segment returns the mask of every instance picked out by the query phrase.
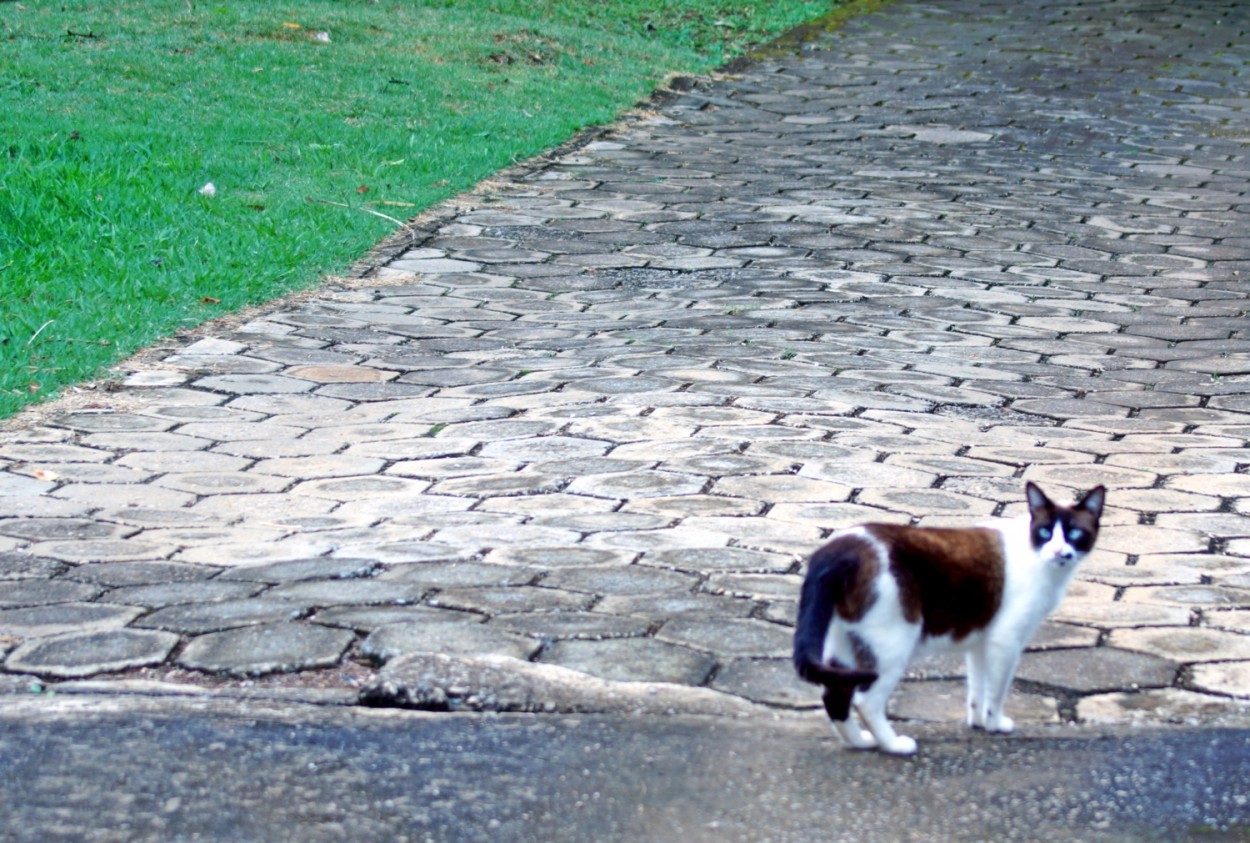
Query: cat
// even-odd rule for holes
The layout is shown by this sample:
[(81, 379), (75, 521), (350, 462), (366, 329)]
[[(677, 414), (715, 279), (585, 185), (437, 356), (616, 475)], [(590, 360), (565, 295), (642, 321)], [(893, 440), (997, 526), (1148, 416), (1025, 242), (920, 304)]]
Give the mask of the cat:
[[(1022, 652), (1044, 618), (1058, 605), (1079, 563), (1094, 547), (1106, 495), (1105, 486), (1097, 486), (1072, 507), (1057, 505), (1030, 481), (1025, 488), (1028, 516), (967, 528), (913, 527), (873, 522), (837, 532), (811, 557), (801, 591), (794, 641), (794, 664), (801, 678), (824, 687), (823, 704), (837, 734), (851, 747), (906, 756), (916, 752), (913, 738), (896, 734), (886, 715), (887, 702), (915, 654), (952, 648), (966, 653), (968, 725), (991, 732), (1011, 733), (1015, 725), (1002, 709)], [(857, 724), (852, 710), (862, 719), (867, 731)]]

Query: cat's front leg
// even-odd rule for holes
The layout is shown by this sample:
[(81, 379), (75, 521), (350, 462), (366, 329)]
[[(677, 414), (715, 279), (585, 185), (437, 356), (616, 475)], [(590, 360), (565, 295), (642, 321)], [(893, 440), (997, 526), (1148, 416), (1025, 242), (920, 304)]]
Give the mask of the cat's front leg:
[(1008, 733), (1014, 731), (1014, 721), (1004, 713), (1004, 707), (1020, 657), (1020, 648), (1003, 648), (991, 650), (987, 658), (986, 688), (984, 728), (989, 732)]
[(986, 680), (986, 660), (984, 650), (980, 647), (975, 647), (966, 653), (965, 657), (967, 676), (967, 724), (973, 728), (984, 728), (986, 724), (986, 702), (988, 690)]

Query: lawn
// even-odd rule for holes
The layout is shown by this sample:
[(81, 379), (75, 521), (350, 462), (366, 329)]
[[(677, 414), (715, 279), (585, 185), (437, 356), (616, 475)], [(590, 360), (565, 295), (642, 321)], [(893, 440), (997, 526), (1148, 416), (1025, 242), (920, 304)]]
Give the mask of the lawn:
[(801, 22), (829, 13), (836, 0), (302, 0), (298, 2), (166, 0), (0, 2), (0, 418), (86, 378), (138, 348), (210, 318), (307, 286), (350, 265), (404, 220), (514, 162), (557, 145), (587, 126), (606, 123), (646, 96), (667, 73), (705, 71)]

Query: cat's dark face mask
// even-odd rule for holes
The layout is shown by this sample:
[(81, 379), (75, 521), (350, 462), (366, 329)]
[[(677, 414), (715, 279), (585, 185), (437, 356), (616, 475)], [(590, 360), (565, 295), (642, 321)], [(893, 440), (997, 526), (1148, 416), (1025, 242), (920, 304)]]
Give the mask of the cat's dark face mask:
[(1100, 486), (1088, 493), (1073, 507), (1059, 506), (1048, 498), (1035, 486), (1029, 484), (1026, 488), (1031, 517), (1030, 536), (1032, 545), (1041, 557), (1062, 567), (1079, 560), (1091, 551), (1096, 540), (1105, 497), (1105, 488)]

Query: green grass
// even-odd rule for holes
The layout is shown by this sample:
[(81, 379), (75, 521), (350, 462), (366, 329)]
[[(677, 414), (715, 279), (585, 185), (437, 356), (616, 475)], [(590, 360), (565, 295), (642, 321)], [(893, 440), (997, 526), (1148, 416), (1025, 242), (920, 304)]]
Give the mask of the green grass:
[[(155, 0), (43, 3), (0, 2), (0, 418), (86, 378), (141, 346), (224, 313), (306, 286), (347, 266), (396, 228), (377, 213), (404, 220), (508, 165), (565, 141), (583, 127), (607, 122), (646, 96), (668, 72), (703, 72), (796, 24), (829, 12), (834, 0), (542, 0), (304, 0), (300, 2)], [(215, 198), (197, 192), (209, 181), (218, 189)]]

